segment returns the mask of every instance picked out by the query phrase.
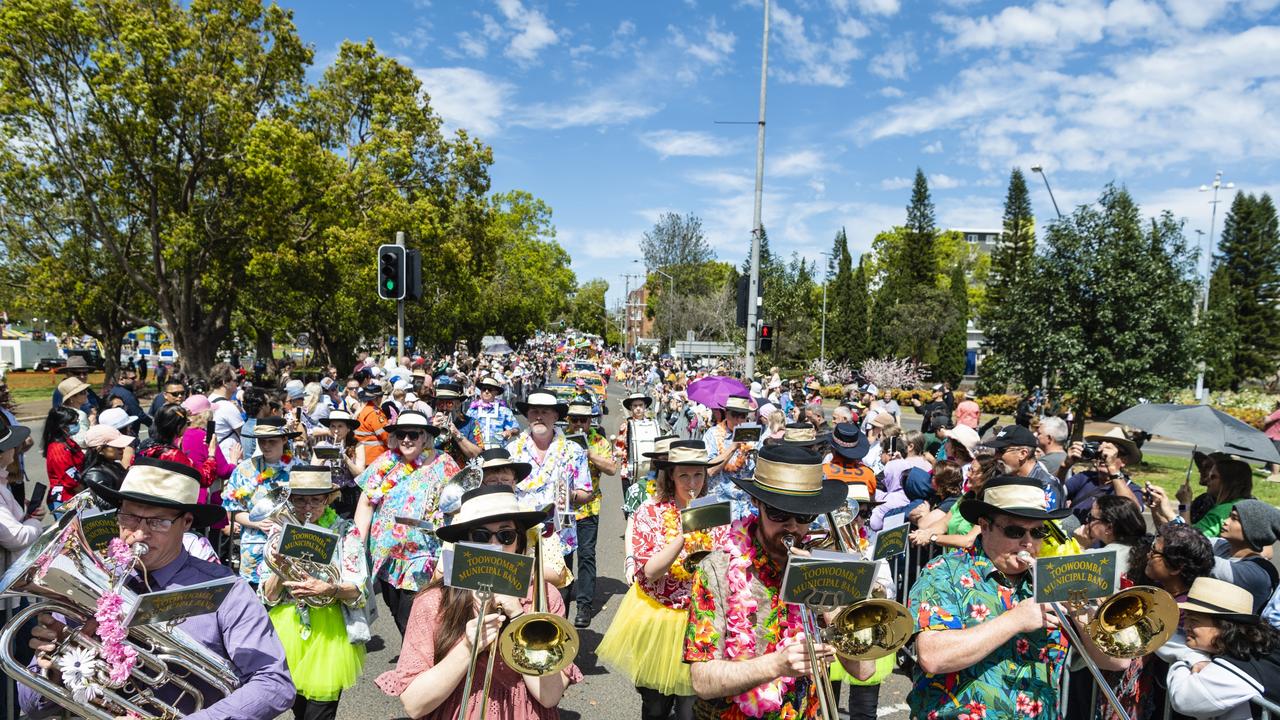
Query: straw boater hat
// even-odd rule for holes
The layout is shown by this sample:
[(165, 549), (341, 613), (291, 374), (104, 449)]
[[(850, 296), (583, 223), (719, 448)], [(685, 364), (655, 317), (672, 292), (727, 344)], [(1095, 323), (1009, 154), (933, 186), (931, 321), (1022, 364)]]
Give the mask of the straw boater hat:
[(781, 511), (800, 514), (820, 514), (829, 512), (845, 502), (848, 492), (846, 485), (840, 481), (824, 479), (821, 457), (804, 449), (782, 445), (766, 446), (759, 452), (753, 478), (733, 478), (733, 482), (754, 498)]
[(297, 431), (287, 430), (284, 418), (278, 417), (260, 418), (251, 432), (245, 433), (244, 437), (259, 439), (281, 438), (288, 439), (297, 438), (301, 433)]
[(1255, 623), (1260, 619), (1253, 612), (1254, 600), (1253, 595), (1244, 587), (1210, 577), (1199, 577), (1194, 580), (1187, 595), (1187, 600), (1177, 604), (1181, 610), (1200, 613), (1238, 622)]
[(666, 435), (655, 438), (652, 451), (642, 453), (643, 456), (652, 460), (662, 460), (668, 455), (671, 445), (680, 439), (678, 435)]
[(118, 490), (91, 480), (86, 481), (96, 495), (117, 509), (124, 500), (152, 506), (176, 510), (194, 515), (194, 526), (206, 526), (226, 518), (226, 513), (220, 505), (199, 504), (200, 476), (197, 470), (185, 464), (139, 456), (128, 470)]
[(292, 467), (286, 486), (290, 495), (306, 496), (319, 495), (325, 495), (337, 491), (338, 487), (332, 480), (332, 469), (327, 466), (319, 466), (304, 465)]
[(750, 399), (746, 396), (734, 395), (728, 397), (725, 402), (723, 408), (727, 412), (743, 413), (749, 415), (751, 414)]
[(513, 489), (503, 485), (488, 485), (471, 490), (463, 495), (461, 508), (450, 524), (436, 529), (436, 534), (442, 541), (455, 543), (467, 540), (470, 531), (485, 524), (502, 520), (510, 520), (514, 522), (518, 531), (523, 532), (545, 520), (547, 516), (547, 510), (530, 511), (522, 509), (518, 503)]
[(437, 437), (442, 429), (434, 425), (423, 413), (416, 411), (407, 411), (401, 413), (397, 418), (395, 423), (386, 425), (383, 429), (389, 434), (398, 431), (410, 431), (417, 430), (425, 432)]
[(529, 408), (546, 408), (555, 410), (559, 418), (563, 419), (568, 411), (568, 406), (562, 402), (553, 394), (542, 388), (531, 393), (526, 400), (516, 402), (517, 410), (523, 415), (527, 416)]
[(785, 426), (781, 444), (808, 448), (818, 445), (825, 445), (830, 439), (830, 433), (818, 433), (811, 422), (793, 422)]
[(1124, 460), (1127, 466), (1134, 466), (1142, 461), (1142, 453), (1135, 442), (1128, 438), (1125, 432), (1119, 427), (1113, 427), (1104, 434), (1085, 436), (1085, 440), (1110, 443), (1118, 449), (1120, 457)]
[(72, 377), (63, 380), (56, 386), (64, 401), (81, 392), (87, 391), (91, 388), (90, 384), (78, 378)]
[(708, 456), (705, 446), (701, 441), (694, 440), (672, 441), (666, 459), (655, 461), (663, 467), (672, 467), (678, 465), (701, 467), (709, 467), (714, 464)]
[(570, 404), (565, 415), (567, 417), (593, 417), (597, 414), (591, 404), (579, 402), (575, 402)]
[(492, 376), (486, 375), (481, 378), (476, 384), (477, 389), (488, 387), (493, 389), (500, 393), (504, 391), (504, 386)]
[(960, 514), (969, 522), (976, 524), (980, 518), (996, 514), (1004, 514), (1031, 520), (1055, 520), (1063, 518), (1072, 513), (1069, 508), (1054, 510), (1047, 509), (1047, 500), (1044, 489), (1038, 480), (1010, 475), (1002, 475), (985, 484), (980, 500), (976, 498), (963, 499), (960, 503)]
[(636, 392), (638, 393), (633, 393), (624, 398), (621, 402), (623, 408), (629, 410), (632, 403), (639, 401), (644, 403), (645, 407), (648, 408), (652, 406), (653, 401), (651, 397), (645, 393)]
[(326, 426), (335, 423), (342, 423), (347, 425), (353, 429), (359, 427), (359, 421), (348, 412), (344, 410), (331, 410), (328, 417), (320, 420), (321, 424)]
[(517, 462), (512, 459), (510, 454), (505, 448), (497, 447), (484, 450), (480, 455), (481, 461), (480, 466), (483, 471), (500, 468), (509, 467), (514, 471), (516, 482), (520, 482), (531, 473), (531, 463)]
[(437, 400), (442, 399), (461, 399), (464, 397), (461, 385), (447, 378), (439, 381), (435, 384), (435, 396)]

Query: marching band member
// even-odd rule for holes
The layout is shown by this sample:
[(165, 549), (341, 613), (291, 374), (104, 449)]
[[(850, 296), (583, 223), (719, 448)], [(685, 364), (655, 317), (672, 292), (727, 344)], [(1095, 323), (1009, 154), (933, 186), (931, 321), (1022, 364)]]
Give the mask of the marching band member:
[[(723, 544), (700, 564), (695, 575), (683, 659), (690, 664), (692, 688), (698, 697), (694, 711), (695, 717), (732, 720), (746, 716), (776, 720), (814, 716), (820, 703), (810, 674), (814, 669), (805, 645), (800, 607), (781, 602), (781, 582), (788, 559), (787, 537), (799, 540), (817, 517), (846, 502), (847, 490), (843, 483), (823, 479), (821, 458), (802, 449), (776, 445), (761, 450), (753, 477), (734, 479), (735, 484), (752, 498), (753, 514), (733, 522)], [(817, 661), (834, 659), (834, 650), (822, 642), (813, 643)], [(855, 677), (866, 679), (874, 670), (874, 663), (862, 662), (853, 669)]]
[[(316, 525), (337, 535), (339, 540), (328, 563), (339, 570), (340, 577), (331, 583), (304, 572), (299, 579), (287, 580), (274, 573), (265, 561), (259, 569), (261, 598), (269, 608), (269, 616), (282, 642), (297, 694), (293, 703), (294, 720), (331, 720), (335, 718), (341, 693), (355, 685), (362, 671), (365, 657), (365, 643), (370, 637), (367, 609), (369, 576), (364, 544), (361, 537), (352, 531), (353, 521), (340, 518), (330, 505), (339, 490), (328, 466), (295, 466), (289, 476), (289, 499), (294, 515), (305, 523)], [(312, 608), (306, 603), (313, 598), (327, 598), (331, 603)], [(285, 562), (277, 553), (273, 562), (278, 568)]]
[(459, 405), (464, 398), (461, 385), (443, 378), (435, 384), (435, 413), (431, 422), (442, 430), (435, 441), (437, 451), (448, 453), (460, 466), (481, 453), (478, 425), (475, 419), (459, 411)]
[[(631, 484), (642, 479), (633, 477), (630, 441), (632, 435), (643, 435), (656, 438), (660, 435), (656, 421), (647, 417), (648, 410), (654, 401), (646, 393), (633, 393), (622, 399), (622, 405), (628, 416), (620, 425), (615, 437), (615, 457), (621, 468), (621, 478), (624, 497), (629, 497)], [(624, 514), (629, 517), (635, 508), (627, 509), (624, 505)], [(638, 429), (632, 430), (634, 424)]]
[[(479, 618), (478, 596), (469, 591), (447, 587), (437, 578), (415, 599), (403, 647), (395, 669), (378, 676), (376, 683), (386, 694), (399, 697), (407, 715), (415, 719), (454, 720), (463, 704), (462, 687), (468, 671), (477, 622), (483, 623), (480, 652), (476, 660), (476, 674), (482, 674), (488, 662), (487, 652), (494, 652), (503, 618), (512, 619), (533, 610), (533, 585), (524, 598), (495, 595), (496, 609)], [(494, 484), (467, 492), (455, 521), (437, 530), (442, 541), (488, 544), (508, 553), (525, 553), (526, 531), (546, 519), (543, 512), (522, 510), (510, 488)], [(559, 717), (557, 706), (567, 686), (581, 681), (582, 673), (572, 664), (559, 673), (541, 677), (520, 675), (499, 656), (495, 660), (487, 704), (488, 716), (512, 720), (551, 720)], [(483, 683), (478, 677), (466, 702), (464, 717), (478, 716)], [(565, 609), (559, 594), (549, 584), (545, 588), (549, 611), (564, 617)]]
[(641, 718), (661, 720), (674, 715), (679, 720), (692, 720), (694, 697), (687, 664), (682, 663), (693, 577), (683, 563), (692, 551), (709, 550), (723, 539), (723, 528), (684, 534), (681, 524), (681, 510), (706, 492), (706, 468), (711, 464), (700, 441), (687, 441), (673, 445), (655, 496), (646, 501), (633, 516), (634, 527), (629, 550), (640, 569), (596, 652), (602, 662), (628, 677), (637, 688), (642, 702)]
[(466, 414), (477, 423), (480, 432), (477, 444), (484, 448), (501, 446), (521, 431), (512, 411), (502, 399), (504, 388), (501, 383), (491, 375), (486, 375), (475, 384), (480, 397), (471, 403)]
[(920, 573), (910, 592), (909, 609), (916, 619), (918, 664), (908, 701), (912, 717), (954, 718), (980, 709), (991, 717), (1049, 717), (1055, 712), (1066, 655), (1058, 618), (1049, 605), (1034, 602), (1032, 567), (1019, 556), (1023, 551), (1037, 557), (1047, 533), (1044, 522), (1064, 518), (1070, 509), (1049, 510), (1045, 491), (1039, 479), (1005, 475), (986, 483), (981, 498), (963, 499), (960, 511), (965, 519), (982, 528), (972, 552), (950, 552), (929, 563)]
[(333, 409), (320, 423), (328, 429), (330, 443), (316, 444), (316, 448), (331, 447), (337, 450), (338, 457), (325, 461), (313, 456), (312, 463), (318, 465), (328, 465), (339, 490), (340, 497), (334, 504), (335, 511), (344, 518), (352, 518), (361, 491), (354, 479), (364, 471), (365, 463), (354, 434), (355, 429), (359, 427), (359, 422), (349, 413), (341, 409)]
[(569, 433), (584, 433), (587, 443), (586, 449), (592, 489), (589, 500), (578, 505), (575, 515), (579, 548), (565, 561), (571, 565), (575, 556), (577, 561), (576, 579), (568, 589), (565, 598), (567, 602), (571, 592), (576, 600), (575, 626), (581, 628), (589, 627), (593, 608), (596, 573), (596, 540), (598, 531), (602, 484), (600, 480), (602, 474), (614, 475), (617, 469), (608, 438), (591, 422), (599, 415), (590, 404), (571, 404), (567, 413)]
[(276, 526), (271, 520), (252, 521), (248, 513), (256, 492), (286, 485), (293, 462), (292, 456), (286, 449), (287, 443), (300, 433), (286, 429), (284, 419), (277, 417), (260, 418), (252, 431), (247, 431), (241, 436), (255, 439), (261, 455), (242, 461), (236, 468), (227, 482), (221, 504), (233, 521), (241, 526), (240, 574), (256, 589), (260, 580), (257, 570), (262, 561), (267, 532)]
[(460, 469), (451, 457), (429, 448), (440, 429), (420, 413), (409, 411), (399, 415), (395, 424), (386, 427), (394, 447), (374, 460), (355, 481), (363, 490), (355, 514), (356, 532), (367, 541), (371, 562), (370, 572), (381, 581), (381, 594), (403, 636), (406, 629), (415, 593), (431, 578), (441, 545), (436, 535), (396, 522), (397, 516), (425, 520), (439, 526), (443, 518), (439, 508), (440, 488)]
[[(183, 535), (193, 527), (203, 527), (226, 516), (219, 506), (198, 503), (200, 480), (197, 470), (179, 463), (139, 457), (127, 473), (118, 490), (94, 483), (91, 488), (98, 497), (118, 508), (119, 538), (129, 546), (143, 541), (150, 549), (138, 560), (145, 571), (128, 584), (136, 592), (152, 592), (183, 587), (232, 576), (230, 568), (193, 558), (183, 549)], [(241, 683), (232, 693), (196, 712), (188, 700), (178, 703), (187, 720), (271, 720), (290, 707), (294, 692), (281, 643), (262, 605), (246, 582), (237, 581), (215, 612), (186, 617), (177, 626), (213, 653), (231, 662)], [(50, 655), (57, 652), (68, 631), (63, 623), (46, 613), (33, 631), (30, 646), (38, 653), (36, 663), (56, 682), (63, 682), (57, 663)], [(18, 686), (22, 709), (32, 717), (55, 716), (61, 709), (22, 685)], [(207, 697), (218, 697), (218, 693), (196, 676), (185, 678)], [(171, 702), (177, 700), (176, 688), (168, 684), (154, 689), (160, 699)]]
[(754, 444), (733, 441), (734, 430), (749, 419), (751, 411), (749, 398), (745, 396), (729, 396), (723, 408), (723, 419), (704, 433), (703, 442), (714, 463), (709, 472), (712, 494), (719, 499), (732, 502), (735, 518), (743, 518), (754, 506), (738, 486), (738, 480), (751, 477), (755, 461)]

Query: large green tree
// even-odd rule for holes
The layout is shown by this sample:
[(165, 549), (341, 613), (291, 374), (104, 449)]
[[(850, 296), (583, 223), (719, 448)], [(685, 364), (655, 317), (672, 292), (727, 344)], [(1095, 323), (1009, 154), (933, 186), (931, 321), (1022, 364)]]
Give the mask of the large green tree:
[[(1259, 196), (1237, 193), (1224, 219), (1217, 255), (1214, 259), (1215, 267), (1221, 269), (1233, 299), (1233, 317), (1230, 321), (1235, 341), (1230, 353), (1232, 366), (1229, 374), (1232, 389), (1238, 389), (1241, 382), (1274, 377), (1280, 364), (1280, 220), (1271, 197), (1267, 193)], [(1208, 335), (1214, 335), (1214, 328), (1208, 327)]]
[(829, 279), (828, 298), (827, 345), (828, 355), (838, 361), (858, 364), (867, 354), (867, 302), (865, 269), (860, 262), (856, 276), (845, 231), (843, 227), (835, 236), (830, 261), (834, 271)]
[(982, 317), (989, 313), (998, 313), (1005, 302), (1008, 289), (1026, 269), (1035, 251), (1035, 235), (1034, 216), (1024, 175), (1019, 168), (1014, 168), (1011, 172), (1005, 201), (1001, 237), (991, 253), (991, 265)]
[(952, 314), (951, 322), (939, 340), (938, 349), (938, 359), (934, 368), (934, 377), (949, 382), (956, 387), (963, 378), (967, 347), (967, 324), (969, 316), (969, 299), (964, 267), (956, 264), (952, 269), (949, 289)]
[(607, 323), (606, 319), (607, 309), (605, 298), (608, 288), (608, 282), (602, 279), (594, 279), (578, 286), (570, 305), (568, 317), (569, 324), (574, 328), (603, 337), (607, 337)]

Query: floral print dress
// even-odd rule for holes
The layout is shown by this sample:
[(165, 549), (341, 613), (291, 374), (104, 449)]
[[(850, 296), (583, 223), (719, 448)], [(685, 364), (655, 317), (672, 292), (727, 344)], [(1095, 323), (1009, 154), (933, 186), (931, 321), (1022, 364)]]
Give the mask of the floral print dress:
[(429, 458), (425, 454), (408, 463), (397, 451), (391, 450), (380, 456), (356, 480), (372, 505), (374, 513), (370, 526), (368, 544), (371, 562), (371, 574), (399, 589), (414, 591), (421, 589), (430, 581), (440, 549), (440, 542), (435, 535), (417, 527), (397, 523), (396, 516), (426, 520), (437, 526), (442, 525), (444, 520), (439, 504), (440, 491), (448, 478), (461, 469), (448, 454), (432, 452)]

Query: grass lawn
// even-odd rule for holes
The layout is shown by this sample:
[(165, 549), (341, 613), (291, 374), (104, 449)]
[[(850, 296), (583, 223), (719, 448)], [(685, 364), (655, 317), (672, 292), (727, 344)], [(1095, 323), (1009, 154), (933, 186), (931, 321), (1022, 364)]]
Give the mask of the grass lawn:
[[(1150, 482), (1163, 488), (1171, 499), (1175, 497), (1177, 489), (1184, 481), (1189, 459), (1162, 455), (1144, 454), (1143, 461), (1134, 474), (1134, 480), (1138, 483)], [(1266, 482), (1266, 474), (1261, 468), (1255, 467), (1253, 477), (1253, 492), (1255, 497), (1275, 506), (1280, 506), (1280, 483)], [(1203, 491), (1198, 484), (1198, 473), (1193, 467), (1190, 481), (1196, 495)]]

